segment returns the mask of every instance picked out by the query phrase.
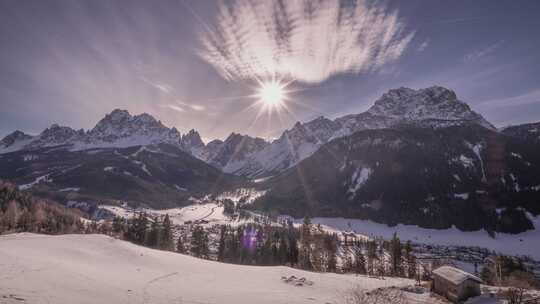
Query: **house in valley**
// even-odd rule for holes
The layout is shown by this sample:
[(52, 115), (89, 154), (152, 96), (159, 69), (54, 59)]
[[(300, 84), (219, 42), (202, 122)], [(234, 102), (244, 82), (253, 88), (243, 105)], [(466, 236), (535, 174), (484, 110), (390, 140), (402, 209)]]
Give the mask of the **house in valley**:
[(445, 297), (452, 302), (457, 303), (472, 297), (480, 295), (480, 283), (482, 283), (481, 279), (469, 273), (457, 268), (449, 266), (443, 266), (433, 270), (433, 291), (438, 294)]

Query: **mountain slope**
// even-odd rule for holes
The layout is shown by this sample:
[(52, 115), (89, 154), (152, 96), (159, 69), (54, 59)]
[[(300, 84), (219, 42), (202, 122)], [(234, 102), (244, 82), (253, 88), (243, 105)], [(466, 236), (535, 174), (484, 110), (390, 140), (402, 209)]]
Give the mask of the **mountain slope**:
[(332, 120), (321, 117), (303, 124), (297, 123), (291, 130), (286, 130), (280, 138), (246, 160), (245, 164), (234, 171), (228, 172), (251, 177), (257, 177), (275, 174), (289, 168), (312, 154), (328, 141), (337, 138), (349, 135), (361, 130), (389, 128), (397, 125), (406, 124), (431, 128), (439, 128), (457, 125), (457, 126), (478, 125), (494, 130), (493, 126), (480, 115), (470, 109), (468, 105), (458, 99), (454, 92), (445, 88), (436, 86), (418, 90), (403, 88), (391, 90), (381, 96), (368, 111), (359, 114), (349, 115)]
[(142, 204), (157, 208), (180, 206), (188, 204), (191, 196), (199, 197), (229, 189), (242, 182), (242, 178), (226, 174), (186, 153), (175, 145), (161, 144), (124, 148), (108, 148), (79, 151), (70, 151), (56, 147), (8, 153), (0, 156), (0, 178), (8, 179), (17, 183), (22, 190), (31, 189), (34, 193), (47, 196), (51, 195), (62, 201), (69, 200), (73, 201), (104, 202), (108, 200), (119, 200)]
[(509, 136), (540, 143), (540, 121), (535, 123), (530, 123), (512, 126), (505, 128), (501, 131), (504, 134)]
[(531, 229), (532, 225), (523, 210), (540, 215), (540, 155), (533, 151), (540, 151), (540, 145), (503, 135), (480, 126), (458, 126), (436, 129), (403, 126), (391, 129), (367, 130), (329, 142), (310, 157), (293, 167), (261, 184), (261, 188), (270, 190), (254, 204), (253, 208), (270, 211), (271, 210), (300, 217), (305, 215), (372, 219), (378, 222), (394, 225), (398, 223), (419, 225), (428, 228), (449, 228), (452, 224), (463, 230), (485, 229), (509, 232), (518, 232)]

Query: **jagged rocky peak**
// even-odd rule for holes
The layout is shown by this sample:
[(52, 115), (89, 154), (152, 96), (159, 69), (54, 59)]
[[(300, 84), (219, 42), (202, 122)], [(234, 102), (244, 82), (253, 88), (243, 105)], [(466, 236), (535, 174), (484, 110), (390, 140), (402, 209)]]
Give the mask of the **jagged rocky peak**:
[(115, 109), (98, 122), (94, 128), (89, 133), (89, 137), (85, 140), (88, 142), (105, 141), (103, 142), (112, 142), (122, 138), (135, 137), (137, 136), (146, 138), (141, 138), (141, 144), (146, 142), (152, 139), (165, 138), (169, 141), (178, 141), (180, 137), (180, 134), (166, 127), (152, 116), (145, 113), (138, 115), (132, 116), (127, 110)]
[(108, 120), (113, 121), (117, 121), (128, 120), (132, 118), (131, 114), (126, 110), (120, 109), (114, 109), (111, 113), (107, 114), (102, 120), (103, 122), (103, 120), (107, 121)]
[(216, 147), (224, 143), (223, 142), (223, 141), (219, 139), (214, 139), (216, 140), (213, 140), (209, 142), (208, 141), (207, 147)]
[(19, 130), (17, 130), (13, 132), (4, 137), (0, 142), (0, 146), (4, 147), (8, 147), (18, 142), (28, 140), (32, 138), (32, 136), (25, 133)]
[(32, 143), (38, 145), (39, 143), (43, 143), (47, 145), (58, 144), (63, 144), (76, 139), (80, 138), (86, 134), (83, 129), (78, 130), (78, 131), (66, 126), (61, 126), (57, 124), (53, 124), (48, 128), (43, 131), (38, 137), (38, 139)]
[(221, 149), (223, 153), (230, 154), (231, 157), (234, 152), (237, 156), (242, 155), (250, 154), (260, 150), (269, 144), (264, 139), (256, 137), (252, 137), (232, 132), (223, 143)]
[(294, 127), (290, 130), (286, 131), (288, 139), (291, 140), (298, 137), (305, 138), (309, 138), (312, 142), (324, 141), (328, 140), (332, 135), (335, 132), (342, 126), (338, 123), (322, 116), (320, 116), (304, 124), (297, 122)]
[(200, 148), (204, 147), (204, 143), (201, 138), (199, 133), (196, 130), (192, 129), (186, 134), (182, 135), (181, 140), (181, 142), (182, 146), (192, 148)]
[(421, 123), (427, 120), (441, 121), (438, 123), (433, 121), (433, 126), (446, 126), (448, 122), (473, 123), (481, 125), (490, 129), (495, 128), (479, 114), (471, 110), (467, 104), (459, 100), (455, 92), (446, 88), (439, 86), (433, 86), (428, 88), (416, 90), (404, 87), (390, 90), (381, 96), (367, 112), (372, 115), (388, 117), (398, 119), (404, 122), (410, 122)]
[(206, 147), (208, 158), (208, 162), (215, 166), (223, 169), (228, 173), (228, 166), (236, 166), (239, 162), (243, 162), (250, 156), (260, 151), (270, 144), (262, 138), (248, 136), (233, 132), (228, 136), (224, 142), (212, 141)]
[(116, 109), (99, 121), (91, 132), (105, 132), (110, 131), (119, 130), (132, 127), (137, 127), (145, 129), (160, 128), (166, 128), (158, 121), (152, 116), (146, 113), (138, 115), (133, 116), (126, 110)]

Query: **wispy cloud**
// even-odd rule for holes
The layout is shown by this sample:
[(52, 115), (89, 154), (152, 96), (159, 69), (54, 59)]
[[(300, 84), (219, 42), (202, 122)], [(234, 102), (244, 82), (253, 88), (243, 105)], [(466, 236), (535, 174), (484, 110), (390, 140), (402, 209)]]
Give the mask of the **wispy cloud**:
[(185, 112), (185, 110), (181, 107), (177, 105), (173, 104), (164, 104), (160, 106), (162, 107), (169, 108), (169, 109), (179, 112)]
[(141, 76), (140, 79), (144, 82), (153, 87), (159, 90), (164, 93), (170, 93), (173, 91), (173, 87), (165, 83), (156, 82), (149, 79), (143, 76)]
[(518, 106), (523, 105), (536, 104), (540, 104), (540, 89), (536, 89), (520, 95), (509, 97), (489, 100), (479, 103), (478, 107), (479, 106), (487, 108), (498, 108)]
[(177, 101), (173, 103), (169, 103), (160, 105), (162, 107), (171, 109), (178, 112), (186, 112), (186, 110), (201, 111), (207, 110), (205, 109), (207, 108), (201, 105), (193, 104), (186, 103), (181, 101)]
[(475, 50), (469, 53), (464, 56), (464, 61), (467, 62), (476, 62), (482, 60), (484, 60), (491, 57), (495, 51), (501, 47), (505, 40), (501, 40), (482, 48), (478, 49)]
[(265, 78), (275, 74), (308, 83), (319, 83), (334, 75), (344, 73), (356, 73), (379, 70), (384, 65), (397, 59), (403, 54), (415, 33), (406, 31), (405, 25), (398, 17), (397, 11), (388, 11), (385, 7), (369, 5), (362, 0), (346, 4), (338, 0), (328, 1), (309, 1), (303, 0), (269, 1), (236, 0), (228, 3), (222, 1), (215, 28), (201, 32), (200, 39), (202, 46), (200, 56), (214, 67), (226, 80)]
[(430, 42), (429, 38), (428, 40), (427, 38), (425, 41), (418, 46), (417, 50), (418, 52), (422, 52), (429, 46)]
[(206, 107), (201, 105), (189, 103), (184, 102), (180, 101), (177, 101), (177, 103), (196, 111), (203, 111), (207, 108)]

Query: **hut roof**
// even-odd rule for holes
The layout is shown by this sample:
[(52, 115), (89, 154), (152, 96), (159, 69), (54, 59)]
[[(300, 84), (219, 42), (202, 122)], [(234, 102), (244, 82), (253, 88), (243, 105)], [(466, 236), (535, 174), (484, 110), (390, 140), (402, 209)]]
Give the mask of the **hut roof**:
[(482, 283), (482, 280), (476, 276), (457, 268), (449, 266), (443, 266), (434, 270), (433, 273), (438, 275), (456, 285), (458, 285), (462, 283), (468, 279), (470, 279), (479, 283)]

